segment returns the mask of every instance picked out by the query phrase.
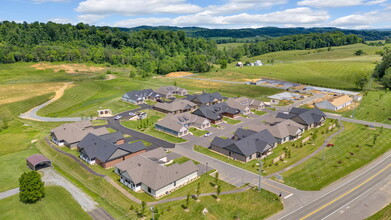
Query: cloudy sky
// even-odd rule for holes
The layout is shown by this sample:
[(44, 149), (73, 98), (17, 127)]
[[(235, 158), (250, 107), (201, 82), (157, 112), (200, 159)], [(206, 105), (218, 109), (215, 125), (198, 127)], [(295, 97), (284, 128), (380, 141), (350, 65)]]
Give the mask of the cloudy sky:
[(391, 28), (391, 0), (299, 0), (295, 1), (289, 0), (169, 0), (1, 0), (0, 13), (0, 20), (6, 20), (19, 22), (24, 21), (30, 22), (39, 21), (43, 22), (50, 21), (61, 23), (75, 23), (82, 22), (100, 26), (105, 25), (123, 27), (133, 27), (143, 25), (158, 26), (162, 25), (177, 26), (195, 26), (213, 28), (241, 28), (250, 27), (254, 28), (267, 26), (288, 27), (309, 27), (328, 26), (357, 29), (368, 28)]

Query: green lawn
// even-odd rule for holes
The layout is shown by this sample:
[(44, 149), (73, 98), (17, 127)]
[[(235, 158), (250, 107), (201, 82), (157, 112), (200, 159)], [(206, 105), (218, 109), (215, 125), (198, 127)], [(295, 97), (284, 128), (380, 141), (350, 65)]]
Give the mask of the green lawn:
[(92, 125), (95, 126), (107, 125), (108, 123), (108, 121), (106, 120), (91, 120)]
[(63, 188), (58, 186), (47, 186), (45, 189), (45, 196), (42, 200), (37, 202), (34, 204), (26, 204), (19, 201), (19, 197), (20, 196), (16, 195), (0, 200), (0, 219), (29, 219), (33, 220), (50, 219), (66, 220), (71, 219), (92, 219), (81, 207), (73, 198), (71, 194)]
[(146, 119), (140, 120), (131, 121), (127, 120), (121, 120), (121, 124), (126, 127), (132, 129), (136, 130), (167, 141), (169, 142), (176, 143), (181, 143), (187, 141), (183, 139), (160, 131), (159, 131), (154, 128), (154, 124), (159, 120), (166, 116), (162, 113), (157, 111), (148, 109), (143, 111), (147, 112), (148, 117)]
[[(344, 122), (345, 127), (345, 131), (331, 141), (336, 145), (334, 147), (326, 148), (324, 152), (319, 153), (302, 164), (282, 174), (284, 178), (285, 183), (302, 190), (319, 190), (333, 182), (343, 177), (370, 162), (390, 149), (390, 145), (389, 141), (391, 137), (391, 130), (377, 128), (376, 130), (372, 130), (363, 125)], [(374, 135), (378, 135), (375, 144), (373, 144), (374, 139)], [(322, 154), (324, 153), (324, 160), (322, 160)]]
[(391, 110), (391, 92), (386, 92), (386, 90), (378, 90), (374, 91), (368, 91), (367, 95), (362, 97), (363, 98), (356, 110), (350, 111), (344, 114), (345, 117), (349, 117), (354, 113), (354, 118), (382, 123), (391, 124), (391, 113), (390, 108)]
[[(209, 174), (214, 171), (209, 171), (208, 174), (204, 174), (202, 175), (196, 180), (182, 187), (163, 197), (158, 200), (161, 200), (185, 196), (189, 193), (191, 194), (195, 194), (198, 183), (200, 183), (201, 194), (202, 193), (216, 192), (216, 188), (214, 188), (214, 176), (210, 176)], [(157, 200), (148, 194), (143, 192), (135, 192), (127, 187), (120, 183), (119, 183), (121, 186), (131, 194), (143, 201), (150, 202), (157, 201)], [(218, 185), (221, 185), (221, 190), (223, 191), (227, 191), (232, 190), (237, 188), (223, 181), (219, 181)], [(115, 174), (114, 175), (116, 176), (110, 176), (113, 180), (119, 181), (119, 176)], [(182, 161), (186, 159), (189, 160), (188, 158), (181, 158)]]
[(23, 173), (29, 170), (26, 164), (26, 158), (34, 154), (40, 153), (35, 149), (27, 149), (25, 150), (13, 153), (6, 154), (0, 156), (0, 165), (2, 168), (1, 175), (0, 188), (0, 192), (1, 192), (18, 187), (19, 185), (18, 179)]
[[(235, 217), (240, 217), (240, 219), (253, 220), (265, 219), (270, 216), (282, 210), (283, 206), (278, 196), (263, 189), (261, 192), (251, 189), (245, 192), (220, 196), (221, 201), (217, 202), (213, 196), (201, 197), (201, 202), (197, 203), (192, 198), (189, 205), (189, 212), (185, 212), (181, 206), (185, 201), (176, 201), (156, 206), (159, 210), (163, 211), (163, 215), (158, 219), (231, 219), (235, 219)], [(203, 216), (202, 211), (205, 207), (209, 213)], [(171, 211), (166, 211), (170, 207)]]
[[(332, 120), (328, 119), (325, 123), (325, 125), (319, 128), (309, 130), (304, 133), (301, 138), (293, 142), (287, 142), (273, 149), (273, 153), (262, 160), (263, 164), (263, 169), (262, 175), (268, 175), (274, 173), (283, 169), (295, 163), (313, 152), (320, 147), (323, 143), (326, 137), (330, 135), (336, 131), (331, 131), (326, 133), (327, 127), (331, 124)], [(241, 168), (259, 174), (259, 160), (254, 160), (244, 163), (231, 159), (228, 157), (214, 152), (204, 147), (196, 145), (194, 148), (195, 151), (202, 153), (217, 159), (228, 163)], [(285, 152), (284, 149), (286, 146), (291, 152), (291, 158), (286, 158), (284, 162), (279, 162), (277, 165), (272, 163), (272, 160)], [(313, 142), (309, 141), (301, 147), (300, 146), (301, 141), (315, 132), (316, 130), (317, 136)]]
[(193, 134), (193, 135), (198, 136), (200, 137), (205, 135), (205, 134), (209, 132), (205, 130), (200, 130), (196, 128), (192, 127), (188, 130)]
[[(328, 131), (328, 127), (332, 124), (336, 122), (333, 121), (335, 120), (327, 119), (325, 123), (322, 127), (309, 130), (304, 133), (301, 138), (295, 141), (291, 142), (287, 142), (283, 144), (278, 146), (274, 149), (272, 154), (268, 155), (263, 161), (263, 173), (266, 175), (272, 174), (288, 167), (294, 164), (313, 152), (319, 148), (323, 144), (327, 137), (328, 137), (337, 131), (338, 127), (334, 128), (332, 131)], [(284, 149), (288, 149), (291, 153), (291, 157), (289, 159), (287, 154), (283, 162), (278, 162), (277, 164), (273, 164), (273, 159), (279, 156), (285, 152)], [(314, 133), (316, 133), (315, 139), (308, 141), (301, 146), (302, 140), (312, 135)]]
[(252, 112), (257, 115), (261, 116), (262, 115), (267, 114), (267, 112), (255, 110), (253, 108)]
[(234, 119), (227, 117), (223, 117), (223, 120), (227, 123), (233, 125), (237, 124), (243, 122), (237, 119)]
[(90, 173), (84, 169), (82, 169), (78, 163), (68, 156), (60, 154), (49, 146), (42, 140), (37, 143), (37, 147), (42, 153), (53, 161), (54, 167), (58, 172), (64, 176), (69, 180), (75, 185), (80, 188), (90, 196), (101, 206), (107, 211), (115, 218), (119, 218), (129, 214), (129, 218), (137, 218), (134, 214), (130, 213), (129, 210), (130, 205), (134, 205), (135, 207), (139, 206), (121, 193), (104, 179), (101, 177), (95, 176)]
[(378, 212), (366, 219), (367, 220), (387, 220), (391, 219), (391, 204), (388, 205)]

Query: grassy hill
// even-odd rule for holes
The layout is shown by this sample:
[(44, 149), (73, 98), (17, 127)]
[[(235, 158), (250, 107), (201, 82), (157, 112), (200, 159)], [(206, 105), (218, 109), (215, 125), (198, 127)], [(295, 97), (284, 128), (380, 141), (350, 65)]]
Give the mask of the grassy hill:
[[(198, 77), (237, 81), (245, 81), (257, 79), (264, 77), (314, 85), (334, 88), (347, 89), (355, 89), (354, 80), (360, 76), (370, 76), (376, 64), (382, 58), (377, 54), (384, 48), (381, 46), (370, 46), (363, 44), (356, 44), (346, 46), (334, 47), (329, 50), (325, 48), (309, 50), (302, 50), (282, 51), (270, 53), (250, 58), (246, 57), (241, 60), (243, 63), (247, 61), (252, 62), (260, 60), (266, 65), (259, 67), (246, 67), (241, 68), (235, 67), (235, 62), (228, 65), (227, 69), (199, 74)], [(355, 52), (360, 49), (364, 51), (365, 55), (356, 56)], [(231, 43), (226, 46), (231, 46)], [(272, 59), (274, 62), (270, 62)]]

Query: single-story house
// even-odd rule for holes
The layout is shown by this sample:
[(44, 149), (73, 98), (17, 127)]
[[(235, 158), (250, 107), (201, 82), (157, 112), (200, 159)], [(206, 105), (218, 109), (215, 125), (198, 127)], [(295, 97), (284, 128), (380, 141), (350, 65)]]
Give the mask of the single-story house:
[(52, 142), (53, 142), (59, 146), (64, 146), (64, 145), (72, 149), (77, 147), (76, 146), (78, 142), (79, 143), (88, 133), (91, 133), (100, 136), (98, 135), (103, 135), (109, 133), (107, 129), (104, 127), (98, 128), (94, 128), (91, 123), (90, 121), (79, 121), (81, 122), (67, 123), (59, 126), (51, 130), (51, 138)]
[(188, 100), (182, 99), (175, 99), (175, 100), (169, 103), (167, 102), (162, 103), (160, 102), (155, 104), (153, 107), (155, 110), (168, 114), (168, 113), (175, 114), (181, 113), (194, 111), (197, 107), (197, 104), (194, 103)]
[(97, 164), (105, 168), (110, 168), (122, 161), (126, 159), (141, 153), (145, 152), (145, 147), (143, 142), (139, 141), (131, 143), (126, 143), (118, 142), (121, 143), (117, 145), (118, 141), (114, 142), (117, 138), (117, 134), (113, 133), (114, 137), (110, 137), (110, 134), (103, 136), (98, 136), (90, 133), (77, 144), (81, 159), (90, 164)]
[(187, 95), (186, 99), (200, 106), (203, 105), (211, 105), (219, 103), (223, 101), (224, 97), (221, 96), (221, 94), (217, 92), (213, 93), (205, 93), (203, 92), (202, 94), (188, 95)]
[(326, 120), (326, 116), (322, 111), (317, 108), (310, 109), (300, 108), (293, 108), (288, 112), (278, 113), (276, 117), (279, 118), (285, 119), (289, 119), (298, 123), (299, 124), (304, 125), (306, 130), (309, 129), (323, 125), (325, 120)]
[(282, 144), (288, 141), (292, 141), (296, 140), (301, 137), (301, 136), (305, 129), (305, 126), (288, 119), (289, 120), (283, 120), (280, 122), (272, 125), (267, 123), (263, 124), (252, 124), (248, 125), (248, 129), (256, 131), (260, 131), (265, 129), (269, 131), (277, 140), (278, 144)]
[(315, 102), (315, 106), (319, 108), (324, 109), (335, 111), (339, 110), (352, 104), (353, 100), (352, 98), (347, 95), (343, 95), (341, 96), (333, 97), (333, 98), (316, 103)]
[(209, 148), (210, 149), (216, 152), (240, 161), (244, 162), (248, 162), (254, 159), (262, 158), (266, 156), (271, 153), (272, 149), (277, 146), (277, 141), (269, 131), (265, 130), (258, 132), (253, 131), (239, 128), (235, 133), (234, 139), (223, 139), (219, 137), (216, 137), (213, 139)]
[(251, 113), (251, 109), (260, 110), (264, 109), (265, 107), (265, 106), (264, 102), (253, 99), (252, 99), (245, 97), (239, 97), (237, 98), (228, 98), (225, 103), (227, 103), (229, 107), (235, 108), (240, 110), (242, 114), (247, 114)]
[(235, 108), (231, 108), (227, 103), (218, 103), (213, 105), (207, 106), (201, 106), (200, 108), (193, 112), (193, 114), (209, 119), (211, 123), (216, 124), (222, 122), (223, 115), (224, 116), (234, 118), (238, 117), (240, 114), (240, 110)]
[(241, 62), (237, 62), (235, 66), (238, 67), (243, 67), (243, 63)]
[(131, 189), (137, 192), (143, 191), (156, 198), (159, 198), (170, 193), (175, 190), (189, 183), (198, 177), (198, 169), (194, 162), (190, 160), (181, 164), (176, 163), (169, 166), (165, 166), (161, 154), (165, 151), (161, 148), (156, 148), (156, 149), (134, 156), (116, 165), (115, 171), (120, 177), (120, 182)]
[(188, 94), (187, 90), (183, 88), (180, 88), (176, 86), (163, 86), (159, 88), (154, 90), (154, 91), (162, 96), (162, 97), (167, 98), (171, 98), (175, 96), (173, 95), (177, 95), (184, 96)]
[(145, 100), (150, 100), (155, 101), (161, 98), (161, 95), (157, 93), (151, 89), (145, 89), (143, 90), (133, 91), (125, 93), (122, 97), (122, 99), (123, 101), (135, 104), (140, 104), (144, 103)]
[(195, 127), (200, 129), (204, 129), (205, 128), (210, 127), (210, 121), (207, 119), (203, 117), (199, 117), (199, 116), (188, 113), (184, 113), (182, 114), (172, 115), (168, 115), (164, 118), (156, 123), (155, 124), (155, 129), (180, 137), (188, 134), (189, 132), (189, 128), (191, 127)]

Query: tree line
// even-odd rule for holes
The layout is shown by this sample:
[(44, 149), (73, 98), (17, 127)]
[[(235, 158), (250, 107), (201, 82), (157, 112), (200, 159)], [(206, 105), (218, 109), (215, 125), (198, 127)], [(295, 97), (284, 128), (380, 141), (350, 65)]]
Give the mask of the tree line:
[(227, 59), (227, 54), (223, 54), (222, 50), (217, 50), (216, 42), (200, 38), (201, 39), (187, 37), (184, 31), (174, 31), (144, 30), (132, 33), (125, 32), (115, 28), (90, 26), (86, 24), (80, 23), (76, 25), (66, 24), (57, 24), (52, 22), (44, 23), (35, 22), (30, 24), (25, 22), (21, 24), (5, 21), (0, 23), (0, 63), (28, 62), (55, 61), (80, 62), (109, 63), (115, 65), (132, 65), (136, 67), (138, 72), (142, 75), (154, 73), (159, 74), (166, 74), (173, 71), (189, 71), (202, 72), (209, 71), (211, 65), (219, 63), (221, 59)]
[(307, 34), (286, 36), (256, 43), (252, 44), (247, 44), (243, 45), (243, 49), (247, 56), (254, 56), (261, 55), (267, 53), (286, 50), (294, 50), (315, 49), (325, 47), (339, 46), (358, 43), (362, 43), (362, 39), (357, 36), (352, 34), (346, 35), (341, 32), (337, 32), (317, 33), (313, 33)]
[(390, 89), (391, 87), (391, 51), (390, 49), (386, 47), (382, 56), (382, 61), (376, 65), (374, 72), (373, 77), (377, 79), (388, 89)]
[(76, 25), (66, 24), (57, 24), (52, 22), (42, 23), (37, 22), (31, 23), (19, 23), (4, 21), (0, 23), (0, 63), (29, 62), (40, 62), (44, 61), (53, 62), (59, 61), (72, 62), (91, 62), (99, 64), (108, 63), (115, 65), (132, 65), (136, 67), (136, 74), (143, 76), (154, 74), (165, 74), (175, 71), (207, 72), (216, 64), (224, 69), (228, 63), (239, 60), (244, 56), (254, 56), (275, 51), (299, 49), (311, 49), (330, 46), (337, 46), (361, 42), (363, 40), (355, 35), (346, 35), (340, 32), (315, 33), (300, 35), (294, 35), (270, 39), (256, 43), (243, 45), (222, 50), (218, 50), (215, 41), (199, 38), (188, 37), (184, 31), (145, 30), (131, 32), (117, 28), (92, 26), (81, 23)]

